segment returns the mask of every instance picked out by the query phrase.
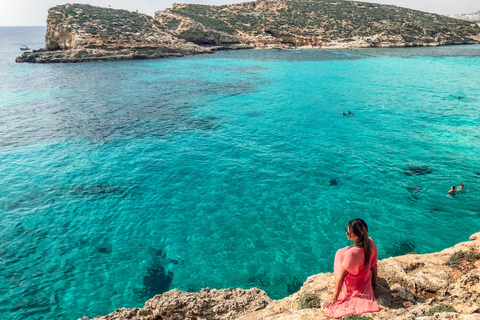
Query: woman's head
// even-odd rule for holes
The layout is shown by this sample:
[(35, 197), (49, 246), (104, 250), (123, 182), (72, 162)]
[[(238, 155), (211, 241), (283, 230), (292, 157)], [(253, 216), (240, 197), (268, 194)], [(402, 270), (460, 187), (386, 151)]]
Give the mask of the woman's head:
[(348, 224), (347, 231), (347, 235), (349, 239), (355, 241), (355, 245), (359, 247), (364, 248), (365, 252), (365, 259), (364, 264), (365, 266), (370, 263), (371, 247), (371, 243), (370, 239), (368, 235), (368, 227), (366, 223), (361, 219), (353, 219)]
[(368, 237), (368, 228), (366, 223), (361, 219), (353, 219), (355, 220), (351, 220), (348, 224), (348, 231), (357, 237), (361, 238), (362, 236), (363, 235)]

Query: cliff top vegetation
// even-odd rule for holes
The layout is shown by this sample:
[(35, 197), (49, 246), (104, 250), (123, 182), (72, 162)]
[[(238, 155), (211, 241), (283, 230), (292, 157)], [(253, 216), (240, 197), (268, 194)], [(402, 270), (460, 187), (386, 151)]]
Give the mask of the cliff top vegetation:
[(53, 7), (48, 11), (53, 12), (60, 12), (64, 14), (68, 22), (75, 28), (82, 29), (84, 32), (105, 37), (122, 35), (126, 36), (140, 33), (145, 34), (154, 34), (155, 30), (152, 26), (153, 24), (158, 28), (163, 30), (164, 26), (151, 17), (147, 15), (137, 13), (126, 10), (113, 9), (83, 4), (66, 4)]
[(402, 35), (406, 40), (424, 38), (427, 42), (439, 37), (454, 38), (480, 34), (480, 27), (470, 22), (451, 18), (444, 16), (395, 6), (355, 1), (337, 0), (289, 0), (285, 1), (259, 1), (217, 6), (190, 4), (176, 4), (171, 11), (189, 17), (211, 28), (230, 33), (241, 32), (258, 34), (266, 30), (295, 33), (310, 38), (325, 41), (343, 38), (369, 36), (373, 34), (394, 35)]

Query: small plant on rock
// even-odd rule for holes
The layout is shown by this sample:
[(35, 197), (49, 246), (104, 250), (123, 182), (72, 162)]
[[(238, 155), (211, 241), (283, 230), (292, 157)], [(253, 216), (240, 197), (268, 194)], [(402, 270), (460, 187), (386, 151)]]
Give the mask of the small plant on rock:
[(464, 272), (468, 272), (470, 270), (474, 268), (473, 263), (476, 259), (480, 258), (480, 255), (459, 250), (452, 255), (451, 255), (449, 259), (445, 264), (455, 268), (456, 268)]
[(304, 294), (300, 299), (300, 309), (313, 308), (320, 308), (321, 306), (321, 301), (319, 297), (317, 295), (313, 294)]
[(452, 306), (444, 304), (440, 304), (430, 309), (429, 310), (426, 314), (426, 316), (432, 316), (436, 313), (449, 312), (456, 312), (456, 311)]
[(354, 314), (350, 315), (348, 315), (341, 318), (341, 320), (373, 320), (373, 318), (365, 316), (358, 315)]

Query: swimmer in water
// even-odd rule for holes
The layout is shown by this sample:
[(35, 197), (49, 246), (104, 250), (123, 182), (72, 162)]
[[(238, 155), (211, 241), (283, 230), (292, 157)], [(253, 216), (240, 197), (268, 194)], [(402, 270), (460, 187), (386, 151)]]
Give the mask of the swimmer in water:
[(344, 112), (343, 115), (343, 116), (347, 116)]
[(456, 192), (455, 190), (455, 186), (452, 186), (450, 190), (448, 192), (448, 196), (454, 198)]
[(348, 115), (355, 115), (349, 111), (348, 110)]
[(464, 184), (460, 184), (460, 186), (455, 190), (460, 193), (464, 193), (465, 192), (465, 188)]
[(462, 99), (462, 97), (461, 96), (457, 96), (457, 99)]

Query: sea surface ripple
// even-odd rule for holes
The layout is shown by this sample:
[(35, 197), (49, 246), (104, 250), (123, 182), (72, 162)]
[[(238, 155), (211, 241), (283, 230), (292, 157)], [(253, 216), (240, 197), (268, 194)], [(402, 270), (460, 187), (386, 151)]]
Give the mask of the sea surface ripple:
[[(208, 55), (156, 60), (70, 64), (14, 64), (20, 45), (42, 46), (45, 28), (0, 28), (0, 220), (0, 314), (7, 319), (73, 319), (110, 313), (121, 307), (140, 307), (148, 298), (173, 288), (197, 292), (200, 288), (259, 287), (273, 298), (282, 298), (296, 291), (309, 275), (332, 271), (335, 250), (348, 244), (343, 228), (350, 219), (360, 217), (367, 221), (381, 258), (413, 252), (424, 253), (438, 251), (465, 240), (480, 229), (480, 95), (480, 45), (430, 48), (343, 50), (262, 50), (226, 51)], [(469, 191), (452, 199), (446, 196), (450, 186), (464, 183)], [(350, 110), (355, 116), (341, 116)]]

